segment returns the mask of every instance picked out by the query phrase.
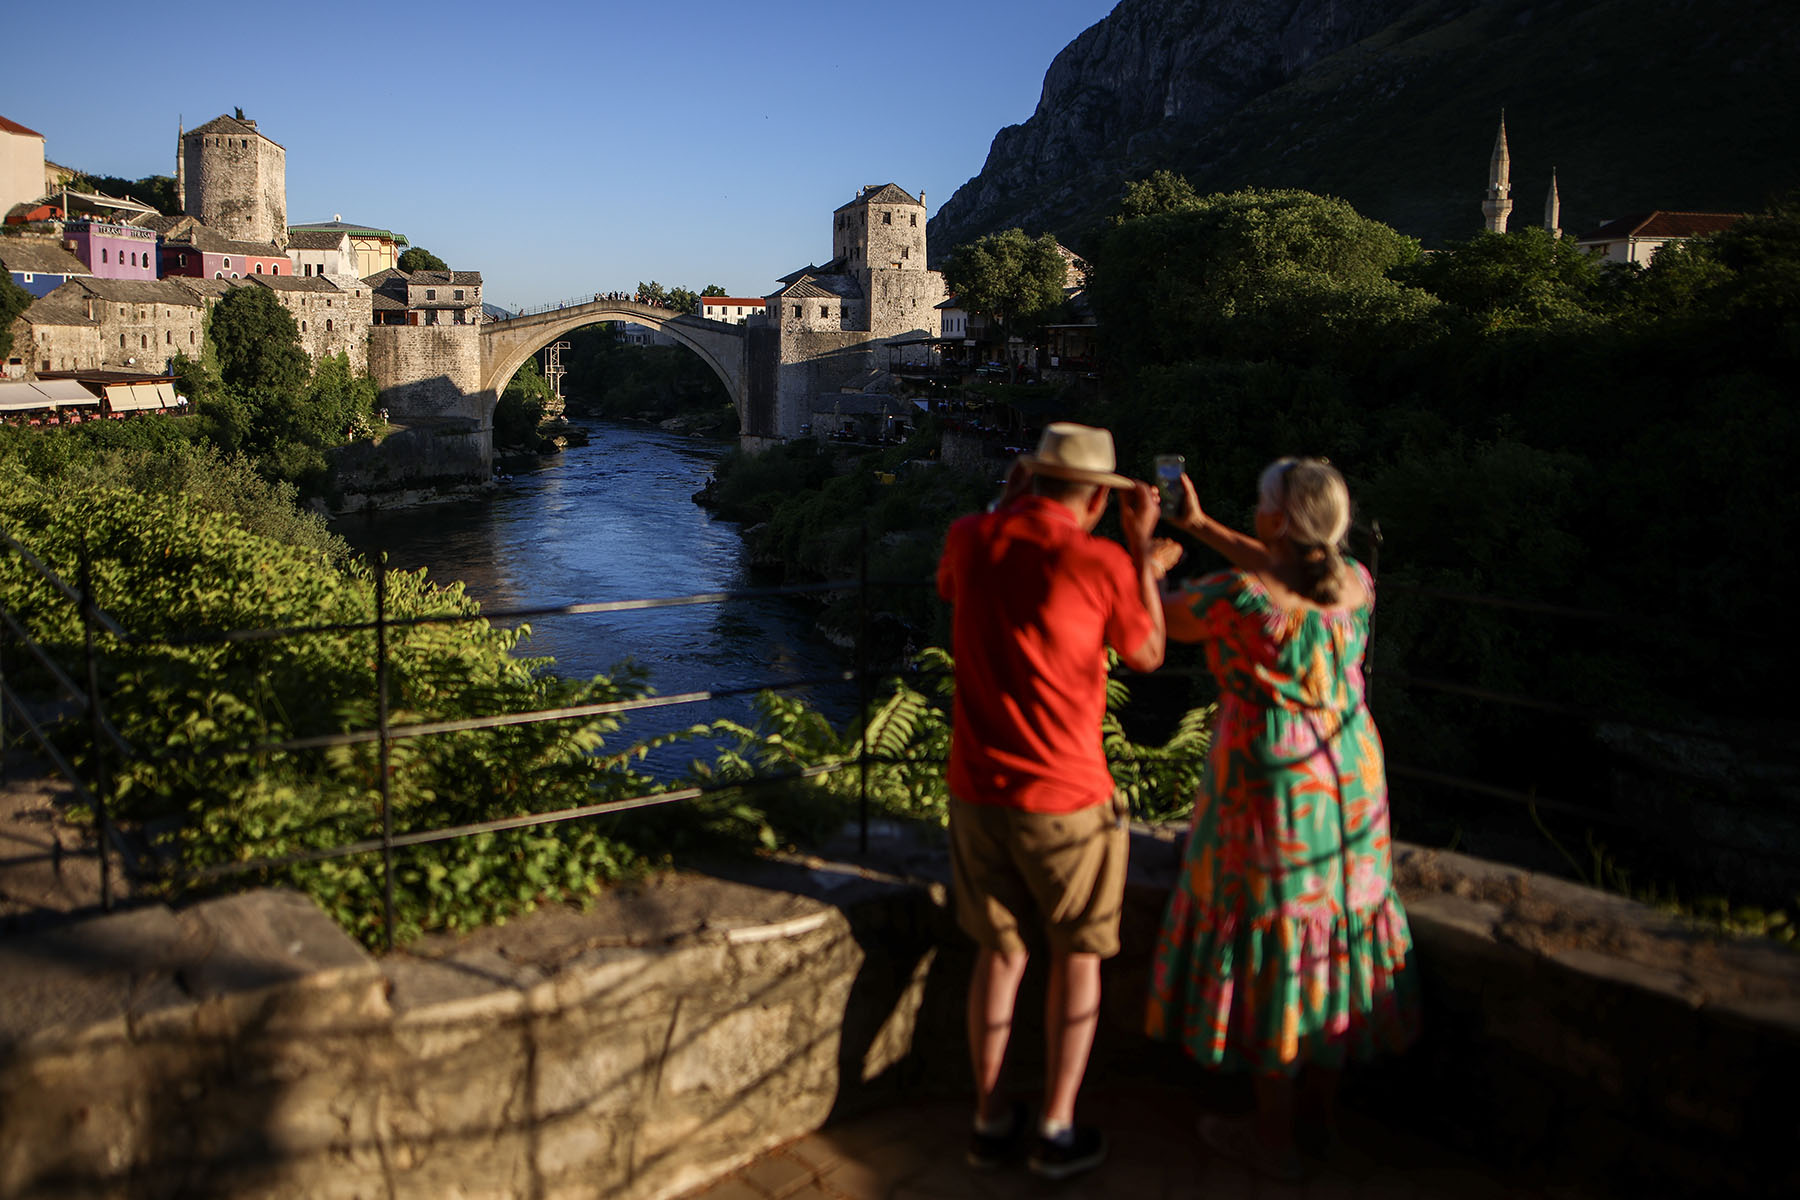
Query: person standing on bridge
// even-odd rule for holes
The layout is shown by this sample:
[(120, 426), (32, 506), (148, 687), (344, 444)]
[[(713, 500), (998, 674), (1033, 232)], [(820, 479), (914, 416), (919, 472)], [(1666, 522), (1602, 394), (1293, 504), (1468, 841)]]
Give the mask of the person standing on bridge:
[[(1045, 1094), (1028, 1166), (1042, 1178), (1063, 1179), (1099, 1165), (1106, 1153), (1100, 1130), (1074, 1124), (1075, 1104), (1098, 1023), (1101, 959), (1117, 953), (1129, 837), (1100, 741), (1109, 645), (1132, 670), (1153, 671), (1164, 659), (1164, 627), (1158, 586), (1164, 567), (1151, 540), (1159, 515), (1155, 490), (1118, 474), (1110, 432), (1067, 422), (1046, 426), (1036, 452), (1015, 461), (1001, 500), (986, 513), (961, 518), (950, 528), (938, 570), (938, 591), (952, 605), (956, 690), (947, 780), (953, 885), (958, 923), (980, 945), (968, 996), (967, 1021), (977, 1105), (968, 1158), (974, 1167), (996, 1167), (1008, 1159), (1024, 1133), (1025, 1109), (998, 1092), (1016, 998), (1029, 956), (1023, 929), (1035, 924), (1048, 946)], [(1125, 547), (1092, 535), (1115, 489), (1120, 490)]]

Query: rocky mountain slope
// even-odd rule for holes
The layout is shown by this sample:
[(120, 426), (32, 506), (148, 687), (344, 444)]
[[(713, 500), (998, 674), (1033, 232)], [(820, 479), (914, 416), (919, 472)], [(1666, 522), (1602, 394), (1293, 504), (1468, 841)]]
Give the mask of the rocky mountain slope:
[(1800, 182), (1800, 89), (1792, 86), (1800, 50), (1800, 5), (1785, 0), (1123, 0), (1112, 13), (1065, 48), (1052, 63), (1034, 116), (997, 134), (982, 172), (957, 191), (930, 223), (935, 257), (982, 233), (1017, 225), (1032, 233), (1048, 230), (1078, 247), (1114, 206), (1123, 183), (1164, 167), (1180, 172), (1203, 193), (1246, 186), (1300, 187), (1343, 196), (1363, 212), (1433, 243), (1477, 231), (1489, 153), (1504, 108), (1513, 158), (1514, 227), (1540, 222), (1553, 168), (1560, 186), (1565, 231), (1580, 233), (1618, 215), (1655, 208), (1735, 211), (1753, 208)]

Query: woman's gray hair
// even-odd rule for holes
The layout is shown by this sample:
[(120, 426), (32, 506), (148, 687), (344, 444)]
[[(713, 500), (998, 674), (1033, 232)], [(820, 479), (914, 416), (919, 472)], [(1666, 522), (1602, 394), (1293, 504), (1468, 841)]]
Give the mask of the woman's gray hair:
[(1342, 553), (1351, 522), (1351, 508), (1347, 485), (1338, 471), (1323, 459), (1286, 457), (1269, 464), (1259, 479), (1259, 509), (1283, 517), (1283, 536), (1294, 548), (1310, 598), (1322, 603), (1334, 603), (1341, 588), (1343, 570)]

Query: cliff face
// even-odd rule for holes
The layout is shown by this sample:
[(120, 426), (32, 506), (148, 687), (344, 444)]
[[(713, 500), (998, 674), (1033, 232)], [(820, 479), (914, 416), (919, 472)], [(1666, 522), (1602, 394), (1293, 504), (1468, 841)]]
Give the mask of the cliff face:
[(1469, 236), (1480, 224), (1479, 200), (1497, 120), (1504, 107), (1513, 144), (1515, 212), (1534, 222), (1553, 165), (1559, 165), (1570, 228), (1649, 208), (1754, 207), (1797, 179), (1790, 134), (1800, 116), (1800, 90), (1780, 85), (1799, 46), (1797, 7), (1751, 0), (1128, 0), (1066, 47), (1050, 65), (1035, 115), (996, 134), (982, 172), (959, 189), (931, 221), (930, 242), (939, 256), (975, 236), (1013, 225), (1080, 243), (1114, 205), (1124, 182), (1164, 168), (1180, 171), (1202, 192), (1249, 186), (1295, 186), (1342, 195), (1364, 212), (1428, 239)]

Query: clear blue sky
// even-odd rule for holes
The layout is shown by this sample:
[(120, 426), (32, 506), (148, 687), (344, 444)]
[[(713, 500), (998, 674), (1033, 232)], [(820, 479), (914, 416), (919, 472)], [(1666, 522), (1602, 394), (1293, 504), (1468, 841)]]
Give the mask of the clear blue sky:
[(289, 222), (343, 219), (395, 230), (459, 268), (482, 270), (488, 300), (509, 307), (634, 286), (640, 279), (761, 296), (785, 273), (831, 256), (830, 214), (865, 184), (892, 182), (926, 195), (932, 213), (982, 167), (994, 133), (1031, 116), (1053, 56), (1112, 9), (1115, 0), (974, 0), (885, 5), (836, 0), (551, 3), (544, 0), (300, 6), (179, 1), (154, 9), (102, 0), (58, 11), (58, 37), (13, 48), (0, 79), (0, 114), (44, 134), (48, 159), (86, 172), (131, 178), (172, 173), (178, 121), (192, 127), (239, 107), (286, 150)]

